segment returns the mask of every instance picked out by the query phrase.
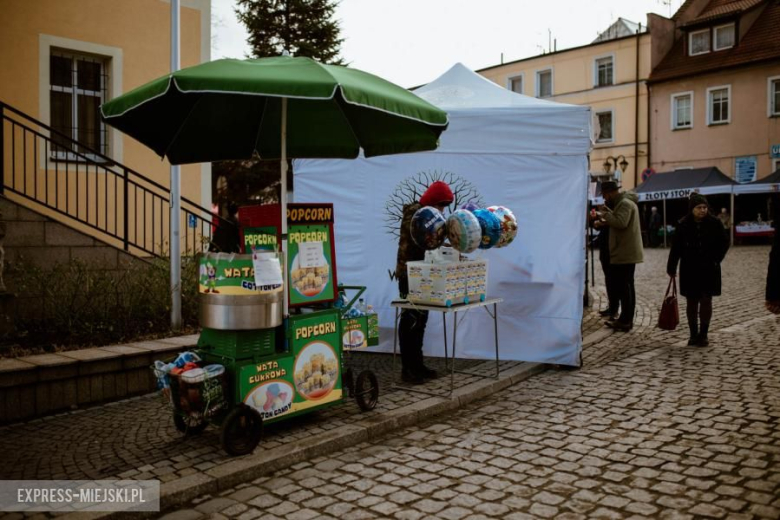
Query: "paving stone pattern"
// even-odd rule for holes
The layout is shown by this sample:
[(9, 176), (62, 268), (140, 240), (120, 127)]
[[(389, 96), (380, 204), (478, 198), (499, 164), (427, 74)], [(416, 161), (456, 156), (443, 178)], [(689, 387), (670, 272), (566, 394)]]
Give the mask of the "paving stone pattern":
[(214, 497), (204, 496), (166, 518), (234, 517), (242, 519), (375, 518), (421, 519), (544, 518), (780, 518), (780, 320), (762, 311), (762, 282), (766, 267), (767, 248), (740, 248), (731, 253), (725, 266), (725, 296), (717, 300), (710, 348), (685, 347), (686, 331), (665, 332), (652, 328), (656, 308), (665, 288), (665, 276), (651, 270), (664, 264), (665, 251), (651, 250), (637, 277), (642, 300), (637, 328), (626, 334), (615, 333), (585, 349), (585, 369), (575, 372), (548, 371), (447, 416), (441, 416), (376, 441), (358, 445), (243, 484)]
[[(780, 517), (780, 453), (778, 372), (780, 357), (778, 321), (766, 319), (761, 300), (768, 253), (766, 246), (732, 250), (724, 266), (724, 297), (716, 299), (711, 348), (697, 349), (679, 346), (687, 337), (685, 322), (677, 332), (659, 331), (654, 325), (667, 280), (664, 273), (666, 250), (647, 250), (647, 262), (637, 269), (637, 322), (633, 332), (609, 334), (596, 314), (599, 301), (583, 319), (583, 333), (604, 336), (584, 349), (584, 369), (577, 372), (548, 372), (449, 416), (398, 433), (379, 442), (367, 443), (242, 485), (218, 497), (206, 497), (175, 513), (179, 517), (345, 518), (393, 517), (398, 518), (565, 517), (687, 517), (728, 514), (735, 518)], [(0, 478), (157, 478), (166, 483), (231, 461), (219, 449), (217, 429), (184, 440), (172, 427), (169, 411), (157, 397), (147, 396), (0, 429)], [(270, 449), (347, 424), (360, 412), (352, 401), (268, 428), (261, 447)], [(353, 363), (378, 371), (383, 391), (375, 414), (405, 406), (426, 396), (387, 389), (390, 375), (386, 356), (356, 355)], [(490, 373), (493, 363), (461, 362)], [(595, 296), (603, 301), (603, 284), (597, 272)], [(457, 386), (477, 379), (458, 374)], [(440, 381), (432, 386), (443, 389), (448, 382)], [(433, 361), (442, 370), (442, 360)]]

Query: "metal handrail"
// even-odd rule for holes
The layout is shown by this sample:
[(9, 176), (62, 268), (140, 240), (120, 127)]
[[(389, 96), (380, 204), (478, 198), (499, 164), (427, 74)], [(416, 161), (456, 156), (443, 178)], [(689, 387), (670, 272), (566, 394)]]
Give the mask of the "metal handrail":
[[(167, 253), (164, 242), (166, 222), (170, 220), (168, 188), (5, 103), (0, 101), (0, 194), (7, 192), (17, 195), (122, 243), (124, 250), (163, 257)], [(234, 226), (235, 224), (182, 196), (181, 218), (185, 219), (183, 254), (193, 254), (205, 249), (205, 240), (210, 242), (214, 223), (218, 226)], [(60, 150), (67, 151), (65, 158), (51, 158), (51, 152)], [(113, 196), (113, 214), (109, 215), (109, 206)], [(82, 193), (87, 201), (83, 204), (79, 204)], [(10, 127), (10, 140), (6, 134), (6, 127)], [(94, 203), (89, 198), (93, 187)], [(75, 194), (69, 193), (75, 183)], [(118, 209), (121, 199), (121, 219)], [(41, 156), (45, 163), (39, 165)], [(98, 192), (102, 189), (103, 200)], [(73, 208), (70, 203), (75, 198)], [(148, 235), (151, 231), (151, 243)]]

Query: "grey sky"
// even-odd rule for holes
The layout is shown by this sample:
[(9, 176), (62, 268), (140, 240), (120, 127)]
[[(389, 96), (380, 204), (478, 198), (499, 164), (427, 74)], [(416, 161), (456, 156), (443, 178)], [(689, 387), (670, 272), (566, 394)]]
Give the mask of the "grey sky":
[[(660, 0), (346, 0), (341, 0), (336, 12), (344, 42), (341, 53), (350, 66), (375, 74), (406, 87), (416, 86), (436, 78), (457, 61), (475, 70), (500, 63), (502, 52), (505, 62), (535, 55), (547, 50), (550, 37), (557, 40), (557, 49), (562, 49), (587, 44), (619, 17), (646, 25), (646, 13), (653, 12), (669, 17), (670, 9), (668, 2)], [(238, 21), (233, 11), (235, 0), (212, 0), (213, 26), (212, 58), (230, 57), (243, 58), (248, 51), (245, 28)], [(670, 0), (672, 12), (678, 8), (683, 0)]]

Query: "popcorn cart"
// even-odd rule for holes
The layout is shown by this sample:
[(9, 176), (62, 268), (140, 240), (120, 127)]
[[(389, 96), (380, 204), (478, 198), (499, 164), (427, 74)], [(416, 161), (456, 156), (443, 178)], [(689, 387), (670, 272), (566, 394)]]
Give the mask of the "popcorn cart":
[[(246, 254), (206, 253), (200, 257), (200, 319), (202, 330), (195, 352), (182, 354), (171, 363), (156, 365), (155, 371), (173, 408), (173, 420), (177, 429), (186, 434), (198, 434), (210, 423), (219, 425), (222, 447), (231, 455), (250, 454), (260, 441), (263, 425), (342, 403), (349, 394), (365, 412), (377, 405), (379, 390), (376, 374), (367, 369), (354, 376), (346, 364), (347, 352), (379, 342), (376, 315), (359, 310), (356, 304), (366, 287), (337, 285), (331, 204), (311, 205), (291, 204), (289, 210), (289, 252), (285, 258), (276, 251), (279, 223), (264, 218), (279, 212), (278, 206), (267, 208), (242, 208), (240, 215)], [(289, 305), (289, 316), (284, 316), (285, 296)], [(347, 291), (356, 293), (348, 300)]]

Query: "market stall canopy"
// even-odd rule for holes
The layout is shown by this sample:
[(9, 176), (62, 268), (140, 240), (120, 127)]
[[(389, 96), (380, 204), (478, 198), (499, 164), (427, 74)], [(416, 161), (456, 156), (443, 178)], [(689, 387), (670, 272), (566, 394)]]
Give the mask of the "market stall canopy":
[(716, 167), (705, 167), (707, 168), (683, 169), (667, 172), (657, 173), (641, 184), (635, 190), (641, 202), (669, 199), (687, 198), (693, 192), (697, 192), (703, 195), (720, 194), (730, 194), (736, 183), (724, 174)]
[[(591, 148), (590, 133), (590, 122), (583, 121), (590, 116), (590, 107), (557, 103), (515, 93), (500, 86), (467, 68), (462, 63), (457, 63), (436, 80), (413, 91), (418, 96), (450, 114), (450, 118), (457, 117), (459, 121), (457, 130), (443, 134), (439, 150), (466, 154), (477, 153), (497, 153), (575, 155), (588, 154)], [(475, 130), (482, 128), (486, 120), (490, 121), (491, 128), (489, 132)]]
[[(335, 214), (340, 216), (336, 227), (338, 266), (350, 283), (370, 286), (367, 300), (378, 312), (382, 331), (379, 348), (392, 353), (394, 312), (389, 303), (399, 297), (395, 275), (400, 209), (435, 178), (447, 181), (462, 203), (469, 201), (486, 205), (504, 205), (514, 212), (519, 226), (518, 238), (507, 247), (475, 254), (489, 260), (488, 295), (505, 299), (498, 310), (501, 359), (578, 365), (582, 342), (581, 329), (585, 280), (584, 264), (586, 200), (589, 179), (587, 155), (591, 147), (591, 112), (588, 106), (567, 105), (528, 97), (507, 90), (458, 63), (436, 80), (414, 92), (448, 113), (450, 125), (436, 151), (348, 161), (300, 160), (295, 162), (295, 198), (299, 202), (333, 201)], [(458, 357), (489, 359), (496, 357), (490, 341), (494, 324), (488, 313), (477, 312), (458, 325)], [(425, 346), (427, 354), (442, 355), (443, 328), (427, 327)]]
[(779, 169), (768, 176), (750, 183), (742, 184), (738, 184), (733, 188), (734, 194), (772, 193), (780, 192), (780, 169)]
[(131, 136), (176, 164), (251, 158), (255, 151), (263, 159), (277, 159), (281, 157), (282, 98), (287, 98), (286, 157), (356, 158), (362, 150), (366, 157), (381, 155), (432, 150), (437, 147), (439, 135), (448, 127), (447, 114), (399, 86), (365, 72), (340, 66), (324, 65), (309, 58), (285, 56), (259, 59), (221, 59), (186, 68), (157, 79), (102, 105), (101, 110), (104, 121)]

